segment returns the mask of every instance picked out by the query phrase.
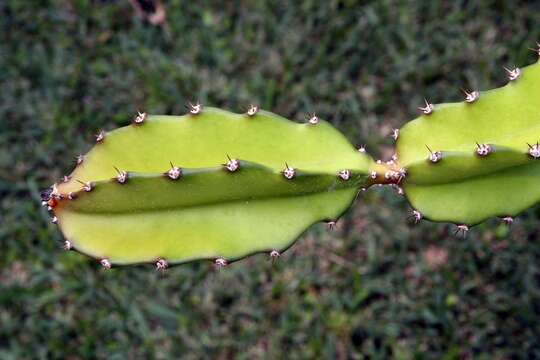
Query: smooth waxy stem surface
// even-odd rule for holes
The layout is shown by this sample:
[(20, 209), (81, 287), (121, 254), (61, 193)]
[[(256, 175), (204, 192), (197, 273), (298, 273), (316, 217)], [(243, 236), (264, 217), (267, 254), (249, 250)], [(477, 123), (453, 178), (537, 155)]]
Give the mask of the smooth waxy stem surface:
[(413, 206), (426, 218), (437, 221), (446, 221), (462, 224), (475, 224), (493, 216), (504, 217), (513, 216), (540, 201), (540, 162), (535, 150), (540, 139), (540, 65), (536, 63), (520, 70), (519, 75), (502, 88), (476, 93), (477, 98), (473, 99), (469, 93), (465, 102), (435, 105), (432, 114), (423, 115), (401, 128), (397, 146), (399, 165), (407, 169), (407, 177), (402, 183), (407, 197)]
[(371, 158), (355, 150), (340, 133), (324, 121), (313, 124), (297, 124), (270, 113), (259, 111), (254, 114), (236, 114), (204, 107), (199, 114), (180, 116), (148, 116), (141, 122), (105, 134), (77, 167), (66, 182), (56, 185), (61, 198), (54, 207), (57, 222), (72, 248), (99, 259), (107, 259), (111, 264), (153, 263), (163, 258), (170, 264), (202, 259), (223, 259), (229, 262), (257, 252), (280, 251), (287, 248), (310, 225), (320, 220), (335, 220), (350, 206), (359, 188), (368, 184)]

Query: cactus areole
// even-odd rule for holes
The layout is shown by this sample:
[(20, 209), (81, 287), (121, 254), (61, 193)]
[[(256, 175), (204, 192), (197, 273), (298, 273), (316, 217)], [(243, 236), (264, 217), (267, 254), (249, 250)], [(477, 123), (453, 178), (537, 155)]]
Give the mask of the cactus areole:
[(333, 224), (350, 206), (359, 192), (375, 184), (391, 184), (405, 194), (413, 208), (414, 223), (424, 219), (454, 223), (462, 234), (471, 226), (496, 215), (509, 225), (517, 214), (540, 200), (540, 145), (540, 66), (536, 64), (522, 69), (507, 69), (508, 85), (491, 91), (466, 90), (463, 102), (450, 104), (432, 104), (427, 100), (419, 109), (422, 115), (391, 134), (396, 141), (396, 153), (389, 162), (373, 161), (363, 148), (356, 150), (339, 131), (314, 114), (308, 115), (305, 124), (295, 123), (252, 105), (246, 113), (238, 114), (191, 103), (185, 116), (159, 116), (138, 112), (129, 125), (110, 132), (98, 131), (95, 145), (88, 153), (77, 157), (75, 170), (43, 195), (44, 204), (51, 212), (52, 222), (58, 225), (65, 237), (64, 246), (96, 258), (104, 268), (122, 264), (149, 263), (162, 271), (170, 265), (207, 258), (220, 267), (254, 253), (265, 252), (274, 261), (312, 224), (321, 221)]

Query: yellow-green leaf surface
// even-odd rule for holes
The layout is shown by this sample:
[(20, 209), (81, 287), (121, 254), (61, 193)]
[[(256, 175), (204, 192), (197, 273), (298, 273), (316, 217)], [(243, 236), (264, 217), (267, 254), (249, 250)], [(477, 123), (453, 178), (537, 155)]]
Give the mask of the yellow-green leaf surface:
[[(540, 160), (536, 160), (528, 154), (529, 146), (540, 142), (540, 65), (536, 64), (522, 69), (519, 78), (498, 89), (480, 92), (480, 97), (473, 103), (457, 103), (436, 105), (432, 114), (424, 115), (405, 125), (400, 131), (397, 148), (400, 166), (407, 168), (407, 177), (403, 184), (407, 196), (412, 205), (426, 217), (436, 221), (448, 221), (463, 224), (475, 224), (493, 216), (513, 216), (540, 201)], [(479, 156), (476, 152), (477, 144), (489, 144), (493, 152), (485, 156)], [(435, 164), (427, 160), (430, 153), (428, 148), (434, 151), (442, 151), (442, 159)]]
[[(371, 159), (355, 150), (342, 135), (329, 124), (322, 121), (316, 125), (298, 124), (266, 112), (250, 117), (214, 109), (205, 109), (201, 114), (181, 116), (151, 116), (141, 125), (132, 125), (111, 132), (85, 156), (84, 162), (75, 169), (69, 182), (57, 185), (64, 197), (54, 209), (60, 227), (65, 236), (77, 250), (97, 258), (105, 258), (114, 264), (152, 262), (162, 258), (171, 263), (222, 257), (230, 261), (258, 252), (286, 249), (309, 225), (322, 220), (334, 220), (346, 210), (354, 199), (359, 187), (367, 184)], [(170, 162), (183, 169), (182, 176), (175, 181), (162, 174), (170, 168)], [(227, 161), (227, 156), (242, 160), (237, 171), (229, 172), (220, 165)], [(118, 184), (114, 167), (129, 172), (127, 183)], [(294, 179), (286, 179), (281, 172), (286, 166), (297, 169)], [(92, 191), (86, 193), (78, 181), (94, 183)], [(338, 172), (345, 169), (351, 172), (349, 180), (339, 179)], [(64, 196), (73, 191), (75, 199), (70, 201)]]

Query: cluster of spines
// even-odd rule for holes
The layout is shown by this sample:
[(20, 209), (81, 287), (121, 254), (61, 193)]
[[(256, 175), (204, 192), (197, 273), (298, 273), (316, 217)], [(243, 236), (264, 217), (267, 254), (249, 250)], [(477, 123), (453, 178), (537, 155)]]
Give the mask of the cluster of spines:
[[(57, 187), (55, 183), (42, 197), (42, 204), (46, 206), (51, 213), (60, 200), (75, 200), (77, 196), (77, 192), (71, 192), (66, 195), (60, 194)], [(226, 162), (222, 164), (223, 169), (228, 172), (233, 173), (239, 170), (241, 165), (240, 160), (233, 158), (226, 154)], [(170, 168), (162, 174), (173, 181), (179, 180), (183, 174), (183, 169), (170, 162)], [(279, 173), (287, 180), (293, 180), (297, 174), (297, 169), (285, 162), (284, 169)], [(129, 179), (129, 172), (113, 166), (117, 174), (114, 180), (119, 184), (123, 185), (127, 183)], [(142, 126), (147, 120), (147, 113), (138, 111), (132, 121), (132, 126)], [(203, 106), (198, 102), (196, 103), (188, 103), (187, 107), (189, 114), (195, 116), (203, 112)], [(163, 271), (169, 267), (168, 261), (164, 258), (157, 258), (154, 264), (156, 270)], [(342, 181), (347, 181), (351, 178), (352, 172), (348, 169), (343, 169), (337, 172), (336, 177)], [(84, 182), (76, 179), (81, 185), (81, 191), (87, 192), (91, 192), (96, 186), (94, 182)], [(218, 269), (228, 265), (229, 261), (222, 257), (218, 257), (212, 260), (214, 264)], [(255, 117), (260, 109), (257, 105), (251, 105), (244, 114), (249, 117)], [(107, 133), (101, 129), (95, 136), (96, 144), (102, 144), (106, 139)], [(313, 113), (308, 115), (306, 120), (309, 125), (315, 125), (319, 124), (320, 120), (316, 114)], [(108, 258), (101, 258), (97, 260), (104, 269), (108, 269), (112, 268), (112, 264)], [(268, 255), (272, 261), (276, 260), (282, 255), (278, 250), (274, 249), (268, 252)], [(73, 249), (73, 243), (69, 240), (65, 240), (62, 248), (69, 251)], [(75, 158), (76, 167), (84, 163), (85, 156), (81, 154)], [(332, 231), (335, 228), (337, 221), (331, 220), (326, 222), (327, 228)], [(50, 221), (54, 224), (58, 224), (58, 218), (54, 215)], [(64, 176), (62, 182), (66, 183), (71, 180), (71, 176)]]

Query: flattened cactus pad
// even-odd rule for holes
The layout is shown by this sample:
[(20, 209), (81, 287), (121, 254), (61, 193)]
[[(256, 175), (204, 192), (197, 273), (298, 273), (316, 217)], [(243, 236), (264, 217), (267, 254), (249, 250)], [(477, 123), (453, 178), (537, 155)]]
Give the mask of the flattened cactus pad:
[(428, 219), (472, 225), (494, 216), (508, 219), (540, 201), (540, 167), (538, 143), (540, 139), (540, 65), (536, 63), (525, 68), (508, 70), (508, 84), (501, 88), (488, 91), (466, 93), (465, 102), (459, 103), (434, 105), (431, 111), (408, 123), (400, 131), (397, 143), (397, 152), (400, 165), (407, 169), (407, 177), (402, 183), (407, 197), (415, 209)]
[(335, 220), (350, 206), (359, 188), (368, 185), (371, 158), (357, 151), (341, 134), (325, 121), (298, 124), (267, 112), (250, 109), (249, 114), (237, 114), (200, 106), (184, 116), (148, 116), (140, 113), (131, 125), (107, 133), (99, 132), (95, 147), (85, 156), (78, 158), (78, 165), (66, 181), (56, 185), (52, 197), (55, 218), (70, 247), (101, 260), (103, 266), (108, 267), (112, 264), (153, 263), (162, 268), (170, 263), (180, 263), (200, 259), (215, 259), (218, 266), (257, 252), (278, 253), (289, 246), (309, 225), (322, 220)]

